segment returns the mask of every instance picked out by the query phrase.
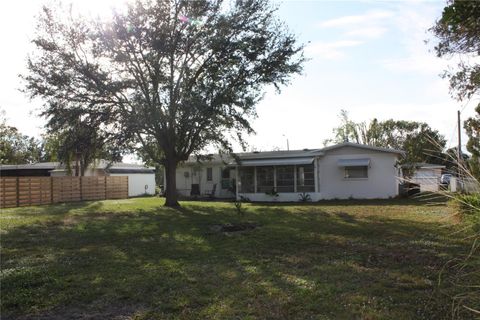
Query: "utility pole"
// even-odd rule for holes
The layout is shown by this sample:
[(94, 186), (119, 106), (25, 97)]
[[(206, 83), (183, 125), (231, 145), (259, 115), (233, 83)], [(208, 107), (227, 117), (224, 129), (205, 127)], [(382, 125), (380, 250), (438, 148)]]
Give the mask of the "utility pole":
[(462, 160), (463, 160), (461, 148), (462, 147), (461, 142), (461, 125), (460, 110), (458, 110), (457, 115), (458, 125), (457, 123), (458, 129), (458, 148), (457, 153), (458, 171), (459, 176), (460, 174), (460, 169), (463, 162)]
[(457, 165), (457, 189), (458, 187), (457, 191), (462, 191), (463, 189), (462, 175), (463, 161), (462, 153), (461, 148), (462, 147), (461, 142), (461, 127), (460, 110), (458, 110), (457, 114), (457, 118), (458, 124), (457, 122), (458, 130), (458, 136)]
[(281, 135), (286, 138), (287, 146), (287, 151), (289, 151), (289, 142), (288, 137), (284, 134)]

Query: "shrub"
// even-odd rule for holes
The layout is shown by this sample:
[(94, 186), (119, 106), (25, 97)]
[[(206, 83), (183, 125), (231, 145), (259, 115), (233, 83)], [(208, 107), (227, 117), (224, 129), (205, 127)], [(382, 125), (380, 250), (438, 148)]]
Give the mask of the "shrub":
[(235, 210), (236, 208), (236, 213), (240, 216), (244, 216), (244, 212), (245, 213), (243, 209), (242, 208), (242, 202), (237, 200), (237, 201), (234, 202)]
[(310, 202), (312, 200), (310, 195), (308, 193), (302, 192), (304, 193), (299, 194), (299, 202)]
[(480, 215), (480, 194), (472, 194), (468, 195), (462, 194), (458, 194), (453, 197), (452, 201), (454, 205), (458, 210), (459, 213), (463, 215)]

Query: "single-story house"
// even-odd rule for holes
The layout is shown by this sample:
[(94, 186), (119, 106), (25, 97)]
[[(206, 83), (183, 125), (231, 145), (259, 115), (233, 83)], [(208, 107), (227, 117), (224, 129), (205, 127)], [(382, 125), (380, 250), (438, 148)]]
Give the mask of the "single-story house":
[[(104, 160), (99, 160), (92, 164), (85, 171), (85, 176), (128, 176), (129, 196), (137, 196), (145, 194), (155, 195), (155, 168), (137, 164), (119, 163), (117, 162), (111, 163)], [(45, 162), (39, 163), (16, 165), (0, 165), (0, 177), (5, 176), (52, 176), (54, 177), (71, 175), (63, 164), (59, 162)]]
[(426, 163), (413, 163), (414, 172), (411, 178), (407, 180), (417, 184), (420, 186), (420, 192), (428, 191), (435, 192), (439, 190), (440, 183), (440, 179), (442, 174), (445, 170), (447, 166), (434, 164)]
[(183, 196), (212, 196), (218, 198), (247, 198), (251, 201), (298, 201), (302, 193), (308, 194), (312, 201), (327, 199), (382, 199), (396, 197), (399, 191), (398, 187), (401, 171), (396, 164), (403, 151), (357, 144), (349, 142), (318, 149), (307, 149), (299, 150), (240, 153), (236, 155), (238, 159), (223, 155), (210, 155), (209, 160), (198, 161), (195, 156), (176, 167), (176, 182), (177, 192)]

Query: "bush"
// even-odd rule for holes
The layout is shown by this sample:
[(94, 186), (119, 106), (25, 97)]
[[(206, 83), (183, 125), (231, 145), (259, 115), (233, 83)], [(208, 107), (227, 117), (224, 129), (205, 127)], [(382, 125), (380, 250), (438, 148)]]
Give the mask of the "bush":
[(463, 215), (480, 215), (480, 194), (475, 194), (467, 195), (457, 194), (459, 195), (455, 195), (453, 199), (453, 203), (458, 210), (459, 213)]
[(163, 190), (162, 186), (156, 186), (155, 189), (155, 195), (160, 196), (164, 195), (163, 194)]
[(456, 194), (453, 198), (451, 203), (454, 207), (461, 218), (472, 225), (472, 227), (477, 237), (480, 237), (480, 194), (473, 194), (469, 195), (461, 194)]
[(312, 200), (310, 195), (308, 193), (302, 192), (304, 193), (299, 194), (299, 202), (310, 202)]

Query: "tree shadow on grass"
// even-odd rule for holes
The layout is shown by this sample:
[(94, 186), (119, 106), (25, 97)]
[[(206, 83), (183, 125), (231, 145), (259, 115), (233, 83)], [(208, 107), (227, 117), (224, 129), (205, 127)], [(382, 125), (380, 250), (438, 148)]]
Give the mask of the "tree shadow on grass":
[(281, 203), (275, 202), (255, 202), (256, 206), (276, 207), (281, 206), (289, 207), (294, 206), (316, 206), (320, 207), (325, 206), (427, 206), (432, 207), (439, 206), (443, 206), (448, 202), (449, 198), (434, 194), (421, 194), (421, 195), (405, 198), (383, 199), (346, 199), (342, 200), (338, 199), (326, 200), (321, 200), (317, 202), (306, 202), (308, 203), (296, 202)]
[[(55, 319), (65, 318), (92, 319), (109, 317), (170, 318), (225, 318), (244, 317), (282, 319), (287, 318), (305, 319), (320, 315), (327, 317), (393, 317), (408, 318), (422, 314), (426, 317), (446, 315), (445, 308), (449, 304), (435, 294), (435, 271), (446, 261), (465, 248), (459, 243), (441, 241), (447, 231), (439, 229), (434, 223), (373, 217), (349, 219), (315, 206), (293, 212), (284, 208), (263, 206), (247, 211), (245, 218), (235, 215), (233, 207), (197, 205), (190, 203), (179, 209), (161, 208), (138, 210), (134, 214), (96, 215), (91, 212), (68, 225), (58, 220), (11, 229), (2, 236), (2, 318)], [(254, 220), (262, 226), (248, 233), (231, 236), (205, 233), (210, 224)], [(432, 301), (424, 300), (433, 295)]]

